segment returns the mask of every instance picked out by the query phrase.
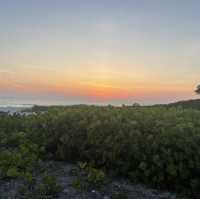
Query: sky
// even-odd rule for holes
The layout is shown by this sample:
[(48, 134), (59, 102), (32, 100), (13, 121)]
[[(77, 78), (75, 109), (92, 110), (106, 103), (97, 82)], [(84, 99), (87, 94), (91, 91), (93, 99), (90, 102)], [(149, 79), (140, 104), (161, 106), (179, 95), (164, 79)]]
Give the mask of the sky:
[(200, 16), (200, 1), (196, 0), (103, 0), (18, 0), (8, 1), (0, 0), (0, 104), (78, 104), (82, 103), (93, 104), (130, 104), (137, 102), (143, 104), (166, 103), (178, 100), (196, 98), (194, 90), (200, 81), (200, 61), (199, 57), (200, 47), (200, 28), (199, 24)]

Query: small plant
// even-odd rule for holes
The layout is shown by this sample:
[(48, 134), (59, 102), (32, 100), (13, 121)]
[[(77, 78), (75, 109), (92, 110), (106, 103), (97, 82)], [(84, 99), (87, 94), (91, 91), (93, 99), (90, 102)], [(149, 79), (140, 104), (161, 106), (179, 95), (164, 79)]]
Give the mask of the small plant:
[(83, 180), (77, 179), (73, 181), (72, 186), (73, 187), (76, 189), (82, 190), (86, 190), (88, 188), (88, 184)]
[(85, 170), (86, 169), (88, 165), (87, 162), (78, 162), (78, 166), (80, 170)]
[(32, 183), (33, 187), (31, 190), (29, 184), (24, 185), (26, 186), (21, 187), (20, 192), (22, 198), (29, 199), (41, 199), (45, 198), (52, 199), (56, 197), (61, 191), (62, 193), (63, 188), (59, 185), (58, 184), (55, 177), (47, 174), (45, 173), (42, 179), (38, 184), (32, 179), (31, 175), (27, 174), (27, 177), (26, 177), (29, 182)]
[(88, 180), (89, 184), (92, 184), (98, 187), (104, 184), (106, 180), (106, 178), (105, 174), (102, 170), (94, 168), (90, 166), (88, 166), (86, 170), (87, 172), (87, 182)]
[(26, 186), (27, 190), (32, 191), (34, 190), (34, 186), (36, 185), (36, 180), (34, 176), (29, 172), (25, 172), (24, 174), (23, 172), (23, 176)]
[(11, 178), (15, 178), (19, 177), (20, 174), (18, 170), (16, 169), (18, 168), (13, 167), (11, 169), (10, 167), (7, 171), (7, 174), (6, 172), (7, 177)]
[(62, 191), (62, 187), (59, 185), (58, 184), (55, 177), (53, 176), (51, 176), (47, 174), (45, 174), (42, 180), (41, 185), (40, 184), (37, 188), (37, 191), (43, 196), (55, 196)]
[(34, 179), (33, 175), (29, 172), (25, 172), (23, 176), (24, 176), (25, 182), (29, 183), (27, 184), (32, 184), (34, 180)]
[(106, 183), (106, 176), (104, 172), (104, 171), (101, 170), (93, 167), (87, 163), (85, 163), (79, 162), (78, 165), (77, 174), (79, 178), (79, 179), (74, 181), (72, 185), (74, 187), (80, 189), (87, 189), (87, 188), (95, 186), (96, 188), (100, 187)]
[(36, 181), (34, 177), (30, 174), (32, 173), (25, 173), (24, 175), (25, 185), (23, 186), (19, 189), (19, 193), (21, 194), (21, 198), (30, 199), (39, 199), (48, 198), (52, 199), (56, 197), (63, 189), (57, 182), (56, 178), (54, 176), (48, 175), (49, 174), (45, 173), (41, 180), (40, 182)]

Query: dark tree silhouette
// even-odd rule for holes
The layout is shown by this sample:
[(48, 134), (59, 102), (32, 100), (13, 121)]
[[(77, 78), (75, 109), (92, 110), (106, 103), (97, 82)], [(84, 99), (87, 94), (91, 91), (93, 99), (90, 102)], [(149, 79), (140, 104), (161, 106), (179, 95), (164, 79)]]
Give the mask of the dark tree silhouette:
[(200, 85), (198, 85), (195, 91), (197, 94), (200, 94)]

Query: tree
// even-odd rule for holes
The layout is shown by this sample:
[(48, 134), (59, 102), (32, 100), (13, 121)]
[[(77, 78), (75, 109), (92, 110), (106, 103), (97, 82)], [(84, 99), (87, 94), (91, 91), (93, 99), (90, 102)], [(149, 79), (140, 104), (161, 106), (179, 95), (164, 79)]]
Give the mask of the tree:
[(197, 94), (200, 94), (200, 85), (198, 85), (195, 91)]
[(135, 103), (131, 106), (136, 107), (140, 107), (140, 104), (139, 103)]

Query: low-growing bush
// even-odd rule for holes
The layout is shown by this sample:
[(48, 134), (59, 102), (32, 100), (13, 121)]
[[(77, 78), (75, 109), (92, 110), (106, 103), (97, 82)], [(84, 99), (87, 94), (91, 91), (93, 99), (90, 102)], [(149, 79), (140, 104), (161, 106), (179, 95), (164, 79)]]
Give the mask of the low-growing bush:
[(55, 177), (47, 174), (45, 174), (42, 179), (42, 181), (40, 185), (36, 188), (36, 192), (37, 192), (42, 196), (44, 197), (47, 196), (45, 197), (52, 196), (50, 197), (54, 196), (54, 197), (62, 191), (63, 189), (60, 185), (59, 186)]
[(27, 143), (23, 143), (18, 146), (17, 148), (8, 150), (10, 149), (0, 151), (0, 177), (2, 178), (7, 177), (12, 178), (16, 178), (22, 176), (23, 176), (24, 172), (34, 170), (36, 165), (37, 165), (39, 158), (39, 152), (36, 144), (31, 143), (27, 141)]
[(106, 176), (103, 170), (99, 169), (96, 168), (90, 165), (85, 162), (80, 162), (79, 161), (78, 166), (75, 172), (78, 178), (72, 184), (73, 187), (76, 188), (84, 190), (90, 188), (99, 188), (104, 185), (106, 184), (107, 180)]
[(58, 194), (62, 192), (63, 188), (59, 185), (55, 177), (46, 173), (45, 173), (42, 178), (41, 182), (33, 181), (33, 179), (32, 178), (30, 182), (30, 176), (28, 176), (27, 183), (27, 184), (22, 187), (21, 186), (20, 192), (21, 198), (30, 199), (37, 199), (48, 198), (52, 199), (57, 198)]

